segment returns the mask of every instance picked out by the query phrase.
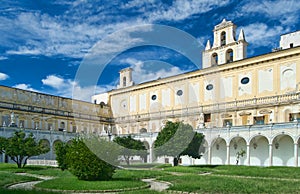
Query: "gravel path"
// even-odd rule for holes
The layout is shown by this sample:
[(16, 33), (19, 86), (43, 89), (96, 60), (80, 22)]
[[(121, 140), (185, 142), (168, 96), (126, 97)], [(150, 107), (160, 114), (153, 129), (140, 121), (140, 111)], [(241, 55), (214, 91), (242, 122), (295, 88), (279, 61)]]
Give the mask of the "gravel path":
[[(41, 179), (42, 180), (36, 181), (32, 181), (21, 183), (19, 183), (9, 186), (8, 189), (18, 189), (27, 190), (31, 190), (35, 187), (33, 186), (45, 180), (49, 180), (55, 178), (55, 177), (44, 176), (40, 175), (31, 174), (23, 173), (16, 173), (16, 174), (25, 176), (29, 176)], [(157, 181), (153, 178), (149, 179), (142, 179), (142, 181), (148, 183), (150, 186), (150, 190), (161, 191), (163, 191), (167, 189), (171, 184), (171, 183), (159, 181)], [(86, 193), (84, 194), (89, 194), (87, 193)], [(79, 194), (78, 192), (77, 194)]]
[(153, 178), (151, 179), (142, 179), (142, 181), (147, 183), (150, 184), (150, 190), (161, 191), (168, 189), (171, 184), (172, 183), (157, 181)]
[(34, 186), (35, 185), (43, 181), (44, 180), (49, 180), (55, 178), (53, 177), (45, 176), (32, 174), (22, 173), (15, 173), (19, 175), (20, 175), (33, 177), (38, 178), (43, 180), (36, 181), (32, 181), (21, 183), (19, 183), (9, 186), (8, 189), (19, 189), (28, 190), (32, 190)]

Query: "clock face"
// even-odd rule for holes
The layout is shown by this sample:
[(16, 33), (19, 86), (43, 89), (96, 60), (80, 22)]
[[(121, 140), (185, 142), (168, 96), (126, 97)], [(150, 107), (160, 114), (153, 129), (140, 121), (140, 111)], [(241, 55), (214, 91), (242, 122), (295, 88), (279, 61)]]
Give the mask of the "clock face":
[(123, 109), (127, 109), (127, 101), (126, 100), (122, 100), (120, 104), (121, 108)]

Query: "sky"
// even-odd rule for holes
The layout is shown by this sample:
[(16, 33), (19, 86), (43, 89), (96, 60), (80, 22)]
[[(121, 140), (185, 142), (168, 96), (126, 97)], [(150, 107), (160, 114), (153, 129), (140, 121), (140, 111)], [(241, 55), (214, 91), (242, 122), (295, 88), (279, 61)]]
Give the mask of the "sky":
[(134, 68), (133, 80), (136, 84), (195, 70), (201, 69), (201, 52), (205, 46), (207, 41), (213, 42), (213, 28), (224, 19), (234, 22), (237, 26), (237, 36), (243, 28), (248, 45), (248, 57), (269, 53), (274, 48), (279, 47), (280, 35), (286, 33), (300, 30), (300, 4), (295, 0), (254, 0), (250, 1), (218, 0), (167, 0), (163, 1), (153, 0), (130, 0), (126, 1), (104, 0), (25, 0), (2, 0), (0, 6), (0, 85), (12, 87), (54, 95), (89, 101), (91, 95), (115, 89), (119, 81), (119, 70), (128, 67)]

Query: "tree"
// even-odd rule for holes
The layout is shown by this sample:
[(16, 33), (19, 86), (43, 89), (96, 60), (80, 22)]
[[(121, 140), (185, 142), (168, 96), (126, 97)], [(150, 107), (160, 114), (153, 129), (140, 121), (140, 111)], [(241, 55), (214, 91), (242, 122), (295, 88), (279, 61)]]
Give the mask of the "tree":
[(128, 136), (121, 137), (117, 137), (114, 139), (114, 143), (115, 142), (121, 146), (122, 146), (121, 150), (121, 154), (124, 158), (126, 162), (127, 165), (130, 165), (130, 157), (135, 156), (137, 155), (142, 157), (143, 158), (147, 156), (147, 152), (144, 143), (139, 140), (137, 140), (133, 139), (130, 135)]
[(79, 138), (73, 140), (71, 144), (67, 150), (66, 157), (67, 166), (69, 171), (73, 174), (80, 180), (87, 180), (91, 181), (98, 180), (107, 180), (111, 179), (114, 172), (115, 172), (115, 168), (112, 164), (108, 163), (101, 159), (97, 156), (88, 148), (83, 139)]
[(56, 144), (55, 147), (56, 159), (58, 163), (58, 167), (63, 171), (67, 169), (68, 169), (67, 161), (66, 156), (69, 146), (67, 143), (64, 143), (60, 142)]
[(7, 139), (3, 137), (0, 137), (0, 154), (6, 153), (5, 152), (5, 148), (7, 144)]
[(156, 156), (170, 156), (174, 157), (173, 165), (177, 167), (180, 156), (187, 155), (194, 158), (200, 158), (201, 156), (199, 150), (202, 143), (203, 138), (205, 137), (201, 134), (194, 132), (192, 126), (188, 124), (185, 124), (181, 122), (174, 122), (168, 121), (163, 129), (159, 133), (155, 142), (154, 143), (154, 149)]
[(35, 156), (46, 153), (49, 151), (49, 147), (44, 145), (41, 140), (39, 143), (36, 142), (34, 137), (32, 133), (31, 133), (26, 138), (26, 134), (22, 131), (16, 131), (12, 137), (8, 138), (4, 149), (6, 155), (10, 157), (15, 163), (17, 163), (18, 168), (26, 167), (25, 166), (27, 162), (27, 161), (30, 157)]

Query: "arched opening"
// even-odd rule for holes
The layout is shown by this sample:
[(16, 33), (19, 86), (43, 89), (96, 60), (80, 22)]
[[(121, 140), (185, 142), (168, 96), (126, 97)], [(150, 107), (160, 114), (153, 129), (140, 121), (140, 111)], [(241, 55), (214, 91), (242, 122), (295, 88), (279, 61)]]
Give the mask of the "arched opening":
[[(41, 139), (39, 142), (39, 144), (43, 145), (45, 147), (49, 148), (49, 151), (50, 151), (50, 144), (49, 140), (45, 139)], [(39, 158), (44, 159), (50, 159), (50, 152), (49, 152), (46, 153), (41, 155), (40, 154)]]
[(73, 140), (72, 139), (68, 141), (67, 144), (70, 145), (72, 144)]
[(221, 46), (227, 45), (226, 44), (226, 32), (223, 31), (221, 34), (221, 40), (220, 38), (221, 42)]
[(215, 164), (213, 165), (220, 164), (225, 164), (226, 161), (227, 149), (226, 143), (224, 139), (222, 138), (217, 138), (212, 145), (211, 152), (211, 164)]
[(233, 51), (234, 50), (231, 49), (227, 50), (226, 55), (226, 62), (228, 63), (233, 62)]
[(250, 165), (255, 166), (268, 166), (269, 164), (269, 143), (268, 139), (264, 136), (259, 135), (254, 137), (253, 137), (250, 142)]
[(141, 128), (140, 131), (140, 133), (147, 133), (147, 129), (143, 128)]
[(123, 87), (127, 86), (126, 85), (126, 77), (123, 77)]
[(239, 160), (237, 157), (237, 153), (242, 151), (242, 150), (246, 151), (247, 150), (246, 143), (245, 139), (241, 137), (236, 137), (232, 139), (229, 146), (230, 152), (229, 164), (237, 164), (237, 159), (238, 159), (238, 164), (241, 165), (246, 165), (246, 154), (244, 154), (244, 156), (239, 158)]
[(217, 53), (213, 53), (212, 56), (211, 62), (212, 60), (212, 66), (216, 66), (218, 63), (218, 57)]
[(52, 147), (52, 151), (51, 156), (52, 154), (51, 159), (55, 159), (56, 157), (55, 150), (55, 146), (60, 143), (64, 143), (60, 140), (55, 140), (53, 143)]
[(297, 147), (298, 151), (297, 152), (298, 160), (296, 162), (295, 166), (298, 167), (299, 166), (300, 156), (300, 147), (299, 149), (300, 145), (299, 147), (300, 143), (300, 139), (298, 136), (297, 145), (298, 149)]
[(294, 146), (293, 139), (288, 135), (279, 135), (275, 137), (272, 143), (273, 155), (273, 165), (276, 166), (294, 166)]
[(100, 102), (100, 108), (102, 108), (106, 105), (105, 104), (104, 102)]
[(204, 140), (203, 138), (201, 145), (199, 149), (199, 153), (202, 155), (200, 159), (196, 159), (194, 164), (196, 165), (200, 164), (198, 165), (206, 165), (208, 162), (208, 143), (205, 138)]

